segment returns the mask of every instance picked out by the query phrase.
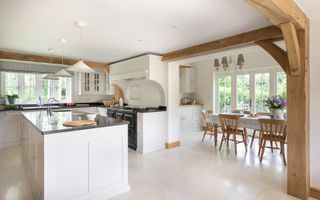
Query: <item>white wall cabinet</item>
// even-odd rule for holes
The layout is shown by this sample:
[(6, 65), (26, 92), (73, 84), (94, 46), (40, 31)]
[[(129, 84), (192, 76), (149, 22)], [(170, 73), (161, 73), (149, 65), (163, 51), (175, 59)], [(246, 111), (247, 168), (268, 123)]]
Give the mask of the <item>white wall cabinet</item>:
[(16, 111), (10, 111), (8, 112), (0, 112), (0, 128), (1, 126), (0, 135), (0, 148), (9, 147), (13, 146), (20, 145), (21, 138), (20, 119), (20, 112)]
[(81, 86), (79, 89), (79, 95), (105, 95), (107, 94), (106, 87), (106, 75), (102, 72), (94, 72), (90, 73), (80, 73), (80, 77), (79, 81), (80, 81), (79, 85)]
[(195, 93), (196, 89), (196, 85), (195, 76), (196, 72), (194, 68), (180, 68), (180, 93)]
[(180, 133), (187, 133), (191, 132), (198, 131), (202, 130), (203, 123), (202, 114), (202, 107), (200, 106), (187, 106), (185, 107), (180, 107)]

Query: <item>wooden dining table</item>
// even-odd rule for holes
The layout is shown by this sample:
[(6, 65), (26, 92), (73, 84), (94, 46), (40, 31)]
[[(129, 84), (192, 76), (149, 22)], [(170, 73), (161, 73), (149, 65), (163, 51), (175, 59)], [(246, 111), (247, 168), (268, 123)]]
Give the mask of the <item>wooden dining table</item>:
[[(260, 116), (240, 115), (240, 117), (238, 123), (238, 127), (251, 129), (260, 131), (261, 127), (258, 119), (264, 118), (265, 119), (270, 119), (270, 117), (268, 116)], [(217, 113), (212, 113), (207, 115), (207, 119), (209, 123), (213, 124), (214, 128), (214, 142), (216, 146), (217, 144), (217, 135), (220, 124), (219, 114)]]

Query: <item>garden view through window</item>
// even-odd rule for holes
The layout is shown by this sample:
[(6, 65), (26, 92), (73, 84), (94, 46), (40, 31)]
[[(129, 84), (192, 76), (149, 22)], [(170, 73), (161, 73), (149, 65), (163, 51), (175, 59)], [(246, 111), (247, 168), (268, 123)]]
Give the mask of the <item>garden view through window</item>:
[(71, 101), (71, 78), (59, 78), (59, 80), (53, 80), (41, 79), (45, 75), (42, 74), (18, 73), (14, 72), (2, 72), (3, 79), (1, 83), (2, 85), (2, 95), (11, 95), (16, 94), (20, 97), (17, 99), (17, 103), (37, 103), (40, 96), (44, 104), (49, 98), (53, 97), (62, 102), (67, 102)]
[(217, 108), (218, 112), (229, 112), (233, 110), (237, 110), (257, 112), (269, 112), (270, 110), (266, 105), (266, 101), (269, 97), (273, 96), (277, 96), (287, 98), (287, 81), (285, 72), (279, 69), (275, 68), (268, 71), (251, 71), (240, 73), (235, 72), (219, 73), (218, 76), (217, 86), (218, 92), (218, 104)]

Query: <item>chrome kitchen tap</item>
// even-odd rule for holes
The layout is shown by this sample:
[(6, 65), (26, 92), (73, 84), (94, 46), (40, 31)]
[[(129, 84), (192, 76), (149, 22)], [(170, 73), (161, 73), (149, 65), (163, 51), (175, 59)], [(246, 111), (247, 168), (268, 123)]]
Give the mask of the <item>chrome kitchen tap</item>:
[(58, 103), (59, 103), (58, 100), (57, 100), (54, 98), (50, 98), (48, 99), (47, 108), (47, 113), (50, 117), (52, 114), (52, 104), (53, 102)]

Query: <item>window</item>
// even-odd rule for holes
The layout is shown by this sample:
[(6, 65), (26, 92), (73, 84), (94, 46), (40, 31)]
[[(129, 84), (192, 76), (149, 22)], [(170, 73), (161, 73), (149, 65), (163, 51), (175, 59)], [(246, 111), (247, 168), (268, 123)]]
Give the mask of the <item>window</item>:
[(2, 91), (2, 95), (11, 94), (9, 95), (15, 94), (19, 95), (18, 103), (37, 103), (39, 96), (45, 101), (51, 97), (53, 97), (62, 102), (66, 102), (71, 101), (71, 78), (59, 78), (59, 80), (51, 80), (41, 79), (45, 75), (41, 74), (19, 73), (3, 72), (1, 73), (2, 81), (1, 79)]
[(23, 77), (24, 81), (23, 90), (23, 94), (24, 100), (29, 102), (30, 101), (35, 100), (37, 98), (36, 93), (36, 75), (34, 74), (24, 74)]
[(268, 111), (268, 109), (265, 105), (265, 100), (267, 100), (270, 96), (270, 73), (256, 73), (255, 76), (255, 111), (258, 112), (264, 112)]
[(277, 72), (277, 77), (276, 88), (277, 86), (276, 90), (277, 96), (280, 96), (286, 98), (287, 96), (287, 84), (286, 82), (287, 80), (285, 72)]
[(275, 96), (275, 95), (287, 98), (287, 93), (286, 76), (285, 72), (279, 67), (269, 67), (271, 68), (257, 69), (250, 69), (242, 70), (239, 74), (239, 71), (221, 72), (217, 74), (216, 88), (217, 94), (215, 100), (215, 110), (218, 112), (229, 112), (232, 110), (248, 110), (252, 112), (269, 112), (269, 108), (265, 105), (265, 101), (271, 96)]
[(242, 75), (237, 75), (237, 109), (240, 110), (250, 110), (250, 75), (248, 74), (240, 74)]
[(231, 110), (231, 76), (227, 75), (221, 75), (223, 76), (219, 76), (219, 85), (218, 89), (219, 93), (219, 111), (222, 112), (230, 112)]
[(6, 90), (5, 94), (11, 95), (16, 94), (18, 94), (19, 86), (18, 77), (18, 73), (5, 73), (4, 76), (4, 85), (6, 86)]

